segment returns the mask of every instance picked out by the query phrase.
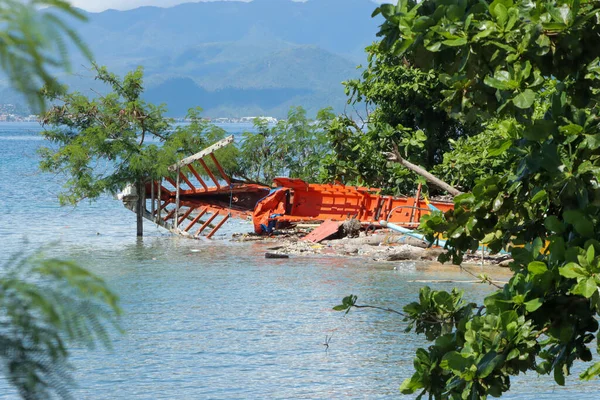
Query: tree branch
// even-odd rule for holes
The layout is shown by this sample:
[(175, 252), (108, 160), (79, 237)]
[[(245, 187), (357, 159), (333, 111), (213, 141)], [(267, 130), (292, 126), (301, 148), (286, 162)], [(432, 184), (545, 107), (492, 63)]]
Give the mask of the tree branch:
[(425, 178), (429, 182), (434, 185), (446, 191), (455, 197), (463, 193), (436, 177), (421, 167), (411, 163), (403, 158), (400, 154), (396, 143), (392, 143), (393, 147), (393, 152), (384, 153), (389, 161), (395, 162), (399, 163), (407, 168), (412, 171)]

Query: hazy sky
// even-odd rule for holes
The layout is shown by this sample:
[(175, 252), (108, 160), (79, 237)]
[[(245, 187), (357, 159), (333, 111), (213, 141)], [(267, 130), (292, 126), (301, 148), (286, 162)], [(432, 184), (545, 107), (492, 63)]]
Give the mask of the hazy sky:
[[(93, 12), (102, 11), (108, 9), (116, 9), (123, 10), (135, 8), (142, 6), (153, 6), (168, 7), (183, 3), (194, 2), (189, 0), (70, 0), (73, 5), (80, 8), (90, 11), (95, 11)], [(385, 0), (374, 0), (376, 2), (381, 3)], [(236, 0), (239, 1), (250, 1), (248, 0)], [(213, 1), (211, 0), (201, 0), (204, 1)], [(389, 3), (393, 1), (385, 1)]]

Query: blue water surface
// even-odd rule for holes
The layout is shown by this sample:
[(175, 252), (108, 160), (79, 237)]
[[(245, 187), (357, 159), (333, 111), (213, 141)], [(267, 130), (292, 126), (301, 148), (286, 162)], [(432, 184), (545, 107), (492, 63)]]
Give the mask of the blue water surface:
[[(216, 240), (193, 241), (172, 236), (150, 224), (146, 225), (145, 238), (135, 238), (135, 216), (109, 195), (92, 203), (84, 202), (77, 207), (60, 207), (56, 198), (65, 177), (38, 173), (36, 149), (45, 144), (39, 135), (40, 128), (35, 124), (0, 124), (0, 263), (13, 253), (54, 243), (47, 252), (74, 259), (103, 278), (120, 297), (125, 312), (122, 320), (123, 334), (114, 337), (112, 350), (98, 349), (91, 351), (76, 348), (73, 352), (74, 376), (78, 385), (72, 392), (75, 399), (335, 399), (358, 398), (372, 399), (402, 397), (398, 389), (402, 381), (412, 374), (412, 358), (417, 347), (425, 345), (421, 337), (404, 333), (405, 324), (396, 316), (375, 311), (354, 311), (346, 316), (330, 309), (349, 293), (358, 294), (360, 302), (398, 308), (413, 300), (423, 284), (409, 281), (426, 279), (469, 278), (452, 269), (434, 270), (419, 268), (410, 263), (377, 263), (366, 260), (320, 257), (267, 260), (263, 256), (268, 245), (260, 243), (233, 243), (228, 240), (232, 233), (253, 230), (249, 222), (229, 221)], [(575, 375), (569, 378), (567, 387), (558, 387), (549, 377), (530, 374), (514, 380), (509, 399), (596, 399), (600, 390), (599, 382), (580, 382)], [(481, 285), (461, 284), (470, 299), (480, 300), (490, 289)], [(0, 400), (18, 397), (6, 381), (0, 379)], [(234, 126), (231, 131), (238, 132), (251, 126)], [(450, 288), (449, 284), (434, 284), (436, 288)]]

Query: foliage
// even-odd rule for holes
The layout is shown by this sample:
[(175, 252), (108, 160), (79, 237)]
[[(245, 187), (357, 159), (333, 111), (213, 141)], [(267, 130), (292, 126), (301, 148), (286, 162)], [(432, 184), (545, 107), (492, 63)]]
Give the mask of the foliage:
[[(477, 182), (472, 192), (455, 197), (455, 211), (423, 218), (421, 228), (429, 234), (443, 233), (448, 237), (446, 258), (459, 264), (465, 251), (475, 250), (481, 240), (495, 253), (508, 246), (514, 259), (510, 266), (514, 274), (507, 285), (485, 299), (481, 307), (467, 305), (448, 314), (448, 304), (459, 302), (461, 294), (423, 290), (419, 302), (404, 307), (408, 319), (417, 325), (417, 332), (440, 330), (426, 337), (433, 342), (427, 349), (418, 349), (415, 361), (416, 373), (402, 385), (402, 393), (420, 392), (436, 399), (482, 398), (498, 396), (510, 389), (510, 377), (528, 371), (553, 375), (559, 386), (563, 384), (575, 361), (589, 362), (593, 358), (589, 346), (596, 341), (596, 352), (600, 351), (597, 316), (600, 310), (600, 244), (598, 240), (600, 221), (600, 130), (598, 112), (600, 88), (600, 2), (581, 0), (496, 1), (463, 0), (455, 2), (432, 0), (419, 2), (403, 0), (396, 5), (383, 5), (375, 10), (387, 20), (381, 27), (382, 49), (401, 57), (424, 71), (435, 70), (444, 84), (442, 105), (461, 120), (508, 121), (514, 124), (509, 135), (494, 146), (494, 152), (515, 159), (506, 171), (495, 171)], [(597, 361), (580, 376), (590, 380), (600, 374), (600, 365)], [(544, 103), (549, 96), (546, 113), (537, 112)]]
[(334, 117), (331, 108), (326, 108), (318, 112), (316, 120), (313, 121), (307, 118), (305, 110), (301, 107), (292, 107), (288, 113), (288, 119), (279, 121), (275, 126), (270, 126), (266, 120), (257, 118), (254, 123), (257, 133), (245, 132), (240, 152), (238, 175), (248, 180), (268, 184), (277, 176), (288, 176), (305, 180), (312, 183), (321, 181), (321, 164), (324, 157), (331, 151), (325, 132)]
[[(173, 127), (171, 121), (167, 120), (170, 126), (169, 130), (174, 130), (173, 134), (167, 139), (170, 143), (168, 145), (174, 152), (179, 154), (178, 157), (185, 157), (197, 152), (229, 136), (227, 132), (222, 128), (212, 124), (201, 116), (202, 108), (196, 107), (188, 110), (185, 124), (179, 124)], [(239, 151), (236, 146), (230, 145), (217, 150), (214, 153), (224, 171), (230, 176), (236, 174), (239, 170)], [(204, 160), (209, 169), (215, 176), (219, 176), (218, 169), (211, 159)], [(204, 168), (194, 163), (195, 170), (202, 176), (208, 176)], [(185, 171), (186, 175), (190, 175), (190, 171)]]
[(102, 279), (79, 267), (75, 263), (54, 258), (42, 258), (40, 254), (20, 254), (12, 257), (0, 270), (0, 363), (2, 372), (24, 399), (45, 399), (56, 395), (62, 398), (71, 398), (68, 389), (72, 383), (71, 366), (68, 361), (69, 345), (84, 346), (92, 349), (98, 342), (110, 348), (109, 335), (111, 329), (117, 328), (117, 318), (121, 311), (117, 304), (118, 298), (111, 293)]
[(330, 181), (338, 181), (347, 185), (366, 186), (381, 188), (386, 193), (400, 194), (413, 189), (413, 183), (416, 178), (413, 174), (399, 165), (388, 162), (382, 150), (390, 145), (395, 138), (401, 137), (419, 148), (423, 147), (422, 140), (424, 133), (420, 131), (414, 132), (410, 129), (399, 126), (397, 131), (388, 125), (367, 125), (367, 131), (350, 118), (341, 115), (332, 121), (328, 130), (328, 135), (333, 151), (323, 159), (325, 177)]
[(467, 191), (474, 187), (481, 178), (496, 174), (500, 174), (509, 169), (518, 159), (515, 153), (506, 152), (506, 147), (511, 145), (509, 139), (515, 138), (515, 122), (510, 120), (494, 121), (487, 126), (484, 131), (476, 135), (465, 137), (461, 137), (455, 140), (449, 139), (450, 150), (444, 153), (442, 162), (433, 168), (432, 173), (437, 177), (457, 188)]
[(333, 124), (329, 136), (336, 152), (325, 161), (329, 177), (351, 184), (367, 184), (398, 193), (412, 191), (416, 187), (415, 182), (420, 180), (416, 175), (399, 166), (390, 165), (383, 153), (388, 151), (392, 142), (397, 143), (406, 159), (427, 169), (431, 169), (443, 160), (443, 154), (450, 149), (450, 141), (476, 133), (477, 129), (452, 118), (440, 105), (444, 97), (440, 93), (442, 85), (435, 70), (419, 70), (404, 59), (382, 50), (379, 45), (375, 44), (366, 48), (368, 55), (368, 65), (363, 71), (360, 79), (349, 80), (345, 84), (349, 102), (359, 114), (358, 108), (364, 105), (368, 116), (361, 127), (348, 116), (342, 116)]
[[(45, 147), (40, 150), (42, 171), (64, 173), (70, 177), (60, 198), (61, 203), (74, 204), (83, 199), (94, 199), (104, 193), (116, 193), (129, 183), (144, 182), (173, 174), (168, 171), (168, 167), (180, 159), (196, 152), (225, 136), (225, 131), (210, 125), (200, 118), (199, 109), (192, 109), (189, 114), (190, 124), (173, 127), (170, 120), (164, 117), (164, 107), (151, 104), (142, 100), (143, 86), (143, 73), (141, 67), (129, 73), (122, 80), (102, 67), (94, 66), (97, 79), (107, 84), (113, 90), (107, 95), (89, 98), (79, 93), (67, 93), (65, 89), (58, 92), (47, 91), (46, 95), (55, 105), (43, 115), (43, 124), (51, 128), (42, 132), (43, 136), (57, 146)], [(235, 154), (225, 151), (226, 157), (225, 167), (233, 169)]]
[[(0, 0), (0, 63), (2, 68), (7, 74), (12, 86), (27, 97), (29, 103), (42, 111), (45, 104), (44, 99), (40, 92), (41, 86), (46, 86), (56, 90), (59, 85), (53, 75), (57, 68), (69, 70), (70, 64), (65, 36), (80, 49), (89, 60), (92, 55), (76, 34), (65, 21), (63, 17), (69, 17), (78, 20), (85, 20), (85, 16), (66, 1), (60, 0)], [(50, 9), (39, 10), (44, 7), (51, 7)]]

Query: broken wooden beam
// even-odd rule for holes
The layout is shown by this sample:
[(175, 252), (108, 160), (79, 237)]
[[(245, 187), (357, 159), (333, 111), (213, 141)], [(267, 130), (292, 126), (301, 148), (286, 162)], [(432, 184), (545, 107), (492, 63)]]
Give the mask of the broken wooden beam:
[(393, 151), (386, 153), (388, 160), (390, 161), (399, 163), (408, 169), (425, 178), (427, 181), (454, 196), (462, 195), (462, 192), (436, 177), (427, 171), (425, 169), (406, 160), (401, 156), (397, 146), (394, 142), (393, 145)]
[(173, 172), (180, 168), (199, 160), (208, 155), (219, 149), (224, 147), (230, 144), (234, 141), (234, 136), (230, 135), (201, 151), (191, 156), (185, 158), (181, 160), (175, 164), (170, 166), (168, 170)]

